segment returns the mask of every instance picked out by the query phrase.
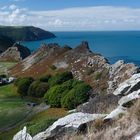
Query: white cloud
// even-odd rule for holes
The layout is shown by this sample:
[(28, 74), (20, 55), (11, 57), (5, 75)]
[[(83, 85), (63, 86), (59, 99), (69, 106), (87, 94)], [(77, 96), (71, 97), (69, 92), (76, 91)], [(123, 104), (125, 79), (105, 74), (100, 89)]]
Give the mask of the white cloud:
[(10, 11), (11, 10), (14, 10), (18, 7), (17, 6), (13, 4), (9, 6)]
[[(63, 9), (59, 10), (43, 11), (33, 11), (23, 8), (19, 8), (19, 7), (15, 5), (11, 5), (10, 7), (9, 5), (9, 10), (4, 10), (7, 8), (1, 8), (0, 13), (0, 22), (7, 25), (31, 25), (38, 26), (45, 29), (52, 30), (139, 30), (140, 28), (140, 8), (135, 9), (131, 8), (123, 7), (101, 6), (93, 7), (82, 7)], [(9, 17), (7, 18), (4, 17)]]

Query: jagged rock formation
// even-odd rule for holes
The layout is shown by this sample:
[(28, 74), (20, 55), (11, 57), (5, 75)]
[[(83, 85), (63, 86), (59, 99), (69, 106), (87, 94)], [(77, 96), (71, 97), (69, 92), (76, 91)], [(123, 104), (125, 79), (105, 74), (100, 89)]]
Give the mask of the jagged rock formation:
[(123, 82), (124, 80), (129, 79), (132, 75), (137, 73), (138, 71), (139, 73), (139, 68), (132, 63), (129, 63), (125, 64), (123, 60), (121, 60), (115, 63), (116, 64), (111, 65), (109, 73), (110, 77), (108, 83), (109, 87), (108, 89), (108, 93), (112, 93), (114, 90), (115, 89), (117, 88), (119, 84)]
[(60, 71), (68, 70), (72, 72), (76, 79), (83, 80), (88, 83), (93, 87), (94, 91), (94, 93), (99, 94), (112, 93), (118, 86), (121, 83), (139, 71), (138, 67), (133, 64), (126, 64), (122, 61), (119, 61), (113, 65), (110, 65), (106, 59), (102, 56), (98, 54), (91, 52), (87, 42), (83, 41), (80, 45), (73, 49), (72, 49), (68, 46), (66, 46), (62, 47), (57, 44), (42, 44), (40, 48), (38, 50), (34, 52), (11, 70), (11, 74), (15, 76), (30, 76), (37, 77), (44, 74), (53, 74), (54, 72), (55, 71), (51, 69), (52, 65), (56, 67), (55, 72)]
[(30, 26), (0, 26), (0, 33), (1, 35), (6, 36), (13, 39), (13, 40), (18, 41), (32, 41), (46, 39), (55, 37), (56, 36), (52, 33), (36, 27)]
[(30, 134), (27, 133), (27, 128), (25, 127), (24, 126), (23, 130), (22, 130), (16, 134), (13, 138), (13, 140), (32, 140), (32, 136), (31, 138)]
[(21, 45), (15, 43), (12, 47), (9, 48), (1, 54), (0, 55), (0, 61), (21, 61), (22, 60), (31, 54), (29, 49), (28, 48)]
[(106, 115), (102, 114), (94, 114), (78, 113), (75, 113), (71, 114), (65, 117), (60, 119), (57, 121), (45, 131), (34, 136), (33, 139), (34, 140), (39, 140), (54, 139), (59, 137), (60, 135), (60, 137), (66, 134), (77, 133), (77, 132), (83, 130), (81, 129), (86, 129), (86, 125), (85, 124), (91, 121), (93, 121), (97, 119), (102, 118)]

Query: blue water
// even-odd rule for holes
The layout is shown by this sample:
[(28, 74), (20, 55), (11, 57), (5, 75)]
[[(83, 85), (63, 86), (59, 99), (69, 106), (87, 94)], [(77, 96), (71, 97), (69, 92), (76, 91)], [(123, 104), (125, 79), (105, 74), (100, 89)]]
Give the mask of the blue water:
[(82, 41), (88, 41), (89, 43), (90, 49), (94, 52), (102, 54), (102, 55), (108, 59), (110, 63), (113, 63), (121, 59), (125, 60), (127, 62), (132, 62), (140, 66), (140, 31), (113, 31), (109, 32), (105, 31), (106, 32), (54, 32), (54, 34), (58, 37), (56, 38), (39, 41), (25, 42), (22, 43), (26, 46), (32, 51), (36, 50), (40, 45), (42, 43), (57, 43), (63, 46), (64, 45), (66, 44), (72, 47), (76, 47)]

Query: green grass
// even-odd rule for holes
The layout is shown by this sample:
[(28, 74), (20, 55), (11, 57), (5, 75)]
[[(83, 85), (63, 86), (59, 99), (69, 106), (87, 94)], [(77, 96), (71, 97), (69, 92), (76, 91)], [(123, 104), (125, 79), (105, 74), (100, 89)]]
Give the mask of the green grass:
[(13, 98), (18, 97), (20, 96), (17, 94), (16, 88), (13, 84), (9, 84), (9, 85), (0, 86), (0, 101), (2, 99), (6, 99), (11, 98), (9, 99)]
[(45, 130), (55, 121), (59, 118), (65, 116), (67, 112), (64, 109), (60, 108), (51, 108), (35, 115), (24, 124), (23, 126), (27, 126), (28, 132), (33, 136), (38, 133)]
[(11, 125), (16, 124), (23, 120), (24, 120), (22, 123), (19, 124), (14, 128), (10, 130), (0, 133), (0, 140), (12, 140), (12, 137), (21, 129), (26, 125), (29, 132), (33, 135), (41, 131), (43, 131), (48, 127), (56, 120), (61, 117), (66, 115), (66, 111), (63, 109), (55, 108), (51, 108), (49, 109), (36, 114), (26, 120), (25, 120), (24, 119), (26, 115), (29, 111), (29, 107), (27, 107), (26, 102), (32, 99), (29, 98), (22, 100), (19, 95), (18, 93), (17, 95), (16, 88), (13, 84), (8, 84), (10, 85), (0, 86), (0, 129), (9, 127)]
[(50, 108), (50, 109), (43, 111), (39, 113), (38, 113), (29, 119), (24, 123), (11, 130), (6, 132), (0, 133), (0, 140), (12, 140), (13, 136), (25, 126), (27, 126), (28, 132), (32, 135), (34, 135), (40, 132), (40, 131), (44, 131), (47, 128), (56, 120), (61, 117), (65, 116), (67, 113), (64, 109), (54, 108)]
[(6, 74), (6, 71), (11, 68), (17, 64), (17, 62), (0, 62), (0, 74)]
[(16, 89), (13, 84), (8, 84), (10, 85), (0, 86), (0, 130), (8, 128), (10, 126), (14, 125), (20, 121), (26, 116), (29, 111), (29, 109), (26, 104), (26, 101), (22, 100), (18, 94), (17, 95)]

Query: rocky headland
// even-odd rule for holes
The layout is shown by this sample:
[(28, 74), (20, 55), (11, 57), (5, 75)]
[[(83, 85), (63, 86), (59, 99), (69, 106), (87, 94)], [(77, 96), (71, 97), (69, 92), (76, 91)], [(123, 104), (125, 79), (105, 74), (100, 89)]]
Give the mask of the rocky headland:
[[(11, 75), (18, 77), (22, 77), (29, 76), (38, 77), (42, 74), (52, 74), (58, 72), (67, 71), (65, 70), (71, 71), (75, 78), (79, 80), (83, 80), (91, 86), (93, 90), (91, 92), (89, 101), (79, 106), (74, 110), (70, 111), (68, 115), (64, 117), (59, 119), (55, 122), (49, 128), (42, 132), (31, 137), (26, 130), (26, 127), (15, 135), (12, 140), (38, 140), (67, 139), (74, 140), (78, 138), (81, 139), (93, 139), (97, 140), (99, 139), (104, 140), (109, 139), (120, 140), (124, 139), (129, 140), (137, 140), (140, 134), (139, 115), (139, 111), (140, 85), (140, 80), (139, 67), (131, 63), (126, 63), (121, 60), (113, 64), (109, 64), (106, 58), (102, 56), (91, 51), (89, 47), (87, 42), (83, 42), (79, 45), (73, 49), (66, 45), (67, 46), (62, 47), (57, 44), (42, 44), (40, 48), (27, 57), (10, 70)], [(87, 132), (85, 129), (92, 125), (91, 132)]]
[(50, 38), (54, 38), (55, 36), (54, 34), (48, 31), (46, 31), (42, 29), (32, 26), (0, 26), (0, 34), (4, 36), (6, 36), (16, 41), (30, 41), (41, 40)]

